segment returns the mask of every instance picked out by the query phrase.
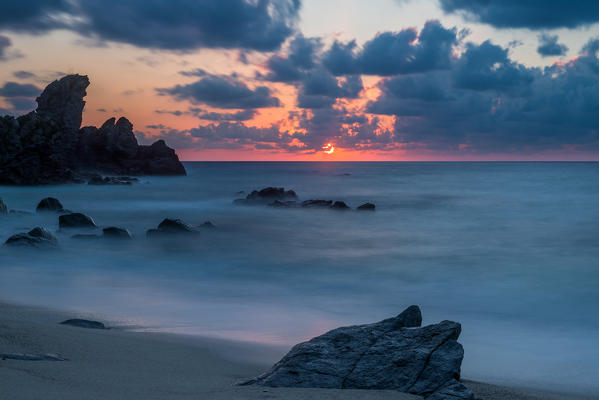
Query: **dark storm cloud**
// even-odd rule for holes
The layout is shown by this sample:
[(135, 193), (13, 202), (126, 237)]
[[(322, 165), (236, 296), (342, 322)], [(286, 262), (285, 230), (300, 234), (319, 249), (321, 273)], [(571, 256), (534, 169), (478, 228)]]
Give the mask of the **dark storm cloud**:
[(479, 45), (471, 43), (467, 44), (465, 53), (457, 61), (454, 68), (456, 87), (477, 90), (487, 90), (508, 91), (516, 89), (521, 90), (531, 83), (534, 79), (532, 70), (528, 69), (524, 66), (513, 61), (508, 56), (508, 50), (493, 44), (488, 40)]
[(52, 29), (60, 28), (73, 30), (100, 43), (104, 41), (112, 41), (131, 44), (140, 47), (176, 50), (191, 50), (204, 47), (215, 48), (241, 48), (265, 51), (276, 49), (295, 31), (301, 0), (174, 0), (168, 1), (152, 0), (21, 0), (4, 3), (0, 15), (0, 29), (32, 33), (38, 33)]
[(557, 35), (551, 35), (544, 33), (539, 36), (539, 45), (537, 51), (540, 55), (544, 57), (551, 56), (562, 56), (566, 54), (569, 48), (566, 45), (558, 43), (559, 39)]
[(22, 84), (15, 82), (6, 82), (0, 89), (0, 96), (9, 98), (16, 97), (36, 97), (41, 93), (42, 89), (32, 84)]
[(456, 12), (462, 14), (469, 19), (492, 25), (499, 28), (526, 28), (533, 29), (560, 28), (564, 27), (573, 28), (583, 25), (599, 22), (599, 3), (595, 0), (549, 0), (545, 1), (535, 0), (503, 0), (499, 1), (489, 0), (440, 0), (441, 7), (445, 12), (450, 13)]
[[(499, 51), (490, 44), (472, 45), (456, 62), (452, 71), (436, 71), (407, 77), (400, 76), (384, 80), (380, 83), (381, 96), (366, 107), (368, 112), (397, 116), (394, 138), (396, 142), (442, 152), (471, 153), (532, 153), (544, 150), (558, 150), (566, 147), (582, 149), (599, 145), (599, 88), (597, 55), (599, 40), (591, 40), (585, 45), (583, 55), (567, 64), (555, 64), (542, 70), (524, 67), (504, 58)], [(514, 82), (527, 89), (513, 92), (515, 86)], [(486, 68), (492, 62), (493, 68)], [(473, 63), (474, 54), (478, 59)]]
[(442, 26), (439, 21), (433, 20), (426, 22), (423, 28), (420, 32), (413, 28), (404, 29), (398, 32), (384, 32), (380, 33), (358, 50), (354, 41), (346, 43), (335, 42), (323, 55), (322, 62), (331, 72), (337, 75), (361, 73), (361, 74), (387, 76), (421, 72), (440, 69), (448, 69), (451, 64), (453, 48), (459, 41), (458, 33), (455, 28), (448, 29)]
[(179, 85), (169, 88), (160, 88), (155, 90), (161, 95), (169, 95), (180, 101), (187, 100), (193, 103), (201, 103), (220, 108), (246, 109), (251, 108), (276, 107), (281, 106), (278, 98), (272, 96), (270, 89), (265, 86), (258, 86), (253, 89), (249, 88), (245, 83), (234, 77), (212, 75), (208, 75), (197, 81), (189, 84)]
[(323, 45), (319, 38), (307, 38), (302, 35), (299, 35), (291, 40), (285, 54), (276, 54), (270, 57), (267, 62), (267, 66), (270, 71), (265, 79), (275, 82), (282, 82), (289, 83), (299, 81), (304, 77), (306, 72), (314, 68), (318, 62), (318, 54)]
[(233, 113), (207, 112), (200, 109), (191, 109), (195, 116), (202, 120), (215, 121), (244, 121), (251, 120), (255, 116), (257, 112), (253, 109), (249, 109), (240, 111)]
[(56, 28), (64, 27), (66, 23), (58, 18), (60, 13), (69, 13), (74, 11), (70, 1), (66, 0), (20, 0), (18, 1), (3, 1), (0, 14), (0, 29), (5, 30), (9, 30), (18, 32), (39, 33)]

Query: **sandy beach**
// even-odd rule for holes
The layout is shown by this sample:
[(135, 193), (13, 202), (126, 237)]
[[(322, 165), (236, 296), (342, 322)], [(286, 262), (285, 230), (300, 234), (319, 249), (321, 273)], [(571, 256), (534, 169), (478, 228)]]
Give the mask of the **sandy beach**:
[[(0, 376), (2, 380), (0, 398), (13, 400), (26, 399), (206, 399), (389, 399), (418, 399), (419, 397), (390, 391), (271, 388), (234, 386), (237, 381), (260, 374), (284, 353), (285, 349), (254, 344), (188, 336), (127, 331), (120, 329), (98, 330), (59, 325), (60, 320), (82, 316), (32, 307), (0, 303), (0, 353), (57, 354), (67, 361), (27, 361), (7, 359), (0, 361)], [(550, 399), (581, 400), (594, 398), (572, 395), (543, 392), (536, 390), (508, 388), (473, 382), (466, 382), (480, 399), (521, 399), (525, 400)]]

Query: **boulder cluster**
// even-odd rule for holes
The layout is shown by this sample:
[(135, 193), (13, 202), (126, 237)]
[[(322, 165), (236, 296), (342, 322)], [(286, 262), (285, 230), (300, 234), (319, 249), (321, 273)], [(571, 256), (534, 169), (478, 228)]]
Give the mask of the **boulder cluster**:
[(99, 128), (91, 126), (81, 128), (82, 114), (85, 104), (86, 90), (90, 83), (88, 77), (75, 74), (66, 76), (49, 84), (36, 100), (38, 105), (36, 110), (16, 118), (9, 116), (0, 117), (0, 184), (15, 185), (35, 185), (83, 182), (98, 173), (124, 175), (185, 175), (185, 170), (173, 149), (169, 148), (163, 140), (159, 140), (149, 146), (139, 145), (133, 131), (133, 125), (124, 117), (117, 120), (111, 118)]
[(422, 319), (419, 307), (411, 306), (396, 317), (371, 324), (338, 328), (296, 346), (268, 371), (259, 376), (240, 383), (242, 385), (257, 385), (275, 387), (331, 388), (340, 389), (379, 389), (394, 390), (423, 396), (425, 400), (474, 400), (473, 393), (460, 382), (460, 369), (464, 353), (462, 345), (457, 341), (461, 332), (461, 324), (449, 321), (421, 327)]
[[(337, 200), (338, 201), (318, 199), (312, 199), (300, 201), (295, 191), (291, 190), (286, 190), (281, 187), (269, 187), (259, 190), (254, 190), (244, 198), (234, 200), (234, 203), (240, 205), (266, 205), (277, 208), (321, 208), (337, 210), (350, 210), (351, 208), (345, 202)], [(355, 208), (359, 211), (375, 211), (375, 205), (371, 203), (365, 203)]]

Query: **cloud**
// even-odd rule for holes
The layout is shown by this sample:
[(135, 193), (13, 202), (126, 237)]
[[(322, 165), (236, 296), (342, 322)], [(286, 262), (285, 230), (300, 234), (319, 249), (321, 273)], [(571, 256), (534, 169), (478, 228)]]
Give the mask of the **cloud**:
[(12, 75), (19, 79), (26, 79), (35, 78), (37, 77), (35, 73), (34, 73), (30, 71), (21, 70), (17, 71), (14, 71)]
[(265, 86), (258, 86), (252, 89), (239, 79), (231, 76), (208, 75), (197, 81), (189, 84), (179, 85), (169, 88), (159, 88), (155, 90), (161, 95), (170, 95), (179, 101), (188, 100), (195, 104), (202, 103), (213, 107), (229, 109), (243, 109), (252, 108), (275, 107), (281, 106), (279, 100), (271, 94), (271, 90)]
[(321, 39), (317, 38), (307, 38), (302, 35), (298, 35), (290, 41), (285, 54), (276, 54), (270, 57), (267, 62), (267, 67), (271, 72), (264, 78), (269, 81), (290, 83), (298, 81), (305, 77), (306, 72), (311, 70), (318, 64), (318, 55), (322, 47)]
[(599, 22), (599, 2), (592, 0), (579, 0), (575, 1), (563, 0), (556, 0), (541, 2), (517, 0), (503, 0), (499, 1), (479, 0), (440, 0), (441, 8), (448, 13), (458, 13), (463, 15), (468, 19), (488, 24), (500, 28), (519, 28), (540, 29), (563, 28), (575, 28), (580, 26)]
[(32, 84), (22, 84), (15, 82), (6, 82), (0, 89), (0, 95), (7, 98), (20, 97), (36, 97), (41, 93), (42, 89)]
[(539, 45), (537, 51), (540, 55), (544, 57), (553, 56), (562, 56), (566, 54), (569, 48), (566, 45), (558, 43), (559, 39), (557, 35), (551, 35), (544, 33), (539, 36)]
[(12, 51), (8, 49), (12, 46), (12, 42), (10, 38), (6, 36), (0, 34), (0, 62), (23, 57), (23, 55), (20, 51), (12, 49)]
[(0, 17), (0, 29), (18, 32), (34, 33), (38, 34), (51, 29), (60, 28), (65, 26), (65, 22), (60, 17), (62, 13), (74, 12), (71, 2), (67, 0), (21, 0), (13, 1), (3, 2)]
[(215, 121), (245, 121), (253, 119), (257, 112), (253, 109), (249, 109), (236, 112), (232, 113), (208, 112), (201, 109), (196, 108), (192, 108), (191, 111), (197, 117), (202, 120)]

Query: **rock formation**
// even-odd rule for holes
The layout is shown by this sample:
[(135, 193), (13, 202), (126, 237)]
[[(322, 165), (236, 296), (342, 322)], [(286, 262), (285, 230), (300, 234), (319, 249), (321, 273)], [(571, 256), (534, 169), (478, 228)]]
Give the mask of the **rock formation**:
[(420, 395), (429, 400), (457, 399), (472, 400), (474, 395), (459, 382), (461, 364), (464, 352), (462, 347), (457, 341), (461, 331), (460, 323), (445, 321), (438, 324), (420, 327), (422, 319), (418, 306), (411, 306), (395, 318), (386, 319), (378, 323), (338, 328), (296, 346), (266, 373), (240, 384), (245, 385), (252, 384), (275, 387), (299, 387), (367, 389), (388, 389)]
[(37, 213), (38, 212), (45, 212), (50, 211), (59, 212), (63, 210), (63, 207), (61, 203), (58, 199), (50, 197), (41, 200), (38, 204), (36, 208)]
[(108, 227), (103, 229), (103, 238), (112, 239), (124, 239), (128, 240), (132, 239), (132, 236), (129, 230), (123, 228), (115, 227)]
[(25, 247), (46, 248), (56, 248), (58, 245), (58, 240), (54, 235), (45, 229), (40, 227), (36, 227), (27, 233), (22, 233), (14, 235), (8, 238), (4, 245), (11, 246)]
[(185, 175), (185, 170), (174, 151), (161, 140), (149, 146), (139, 146), (134, 135), (132, 124), (125, 118), (121, 118), (117, 121), (112, 117), (100, 127), (84, 127), (80, 129), (85, 96), (89, 81), (87, 76), (77, 75), (68, 75), (50, 84), (36, 100), (38, 104), (37, 110), (16, 118), (9, 116), (0, 117), (0, 184), (29, 185), (81, 182), (91, 173), (100, 173), (124, 175)]
[(102, 323), (97, 321), (82, 319), (69, 319), (59, 323), (62, 325), (68, 325), (82, 328), (93, 329), (99, 329), (104, 330), (109, 329)]
[(376, 207), (375, 204), (369, 203), (365, 203), (356, 208), (359, 211), (374, 211)]
[(179, 219), (174, 219), (166, 218), (160, 223), (156, 229), (149, 229), (146, 234), (147, 238), (166, 237), (176, 235), (195, 235), (199, 234), (199, 230), (186, 223)]
[(234, 202), (238, 204), (262, 204), (269, 203), (275, 201), (286, 201), (297, 200), (297, 194), (292, 190), (286, 190), (283, 188), (272, 187), (268, 187), (258, 191), (254, 190), (243, 199), (236, 199)]
[(79, 213), (72, 213), (59, 216), (59, 228), (96, 228), (97, 226), (93, 219), (85, 214)]

